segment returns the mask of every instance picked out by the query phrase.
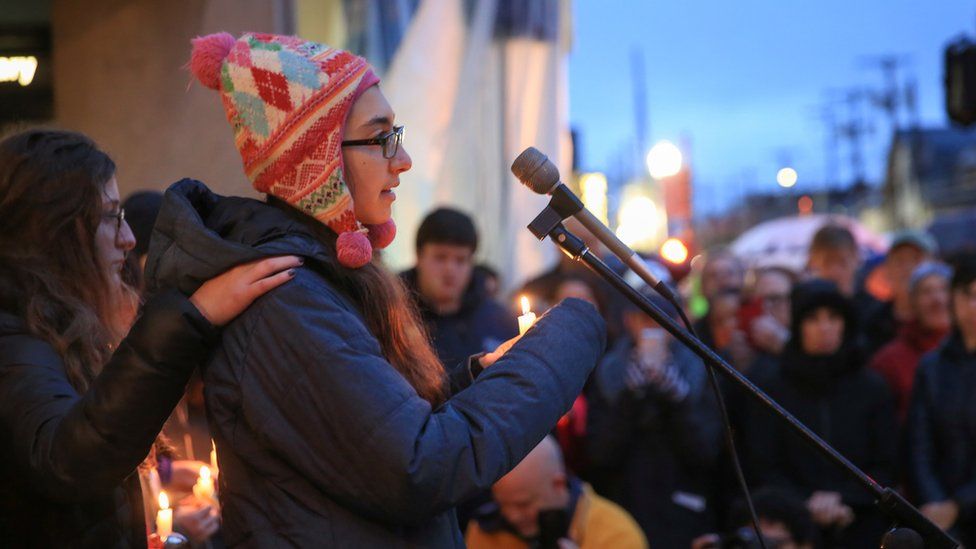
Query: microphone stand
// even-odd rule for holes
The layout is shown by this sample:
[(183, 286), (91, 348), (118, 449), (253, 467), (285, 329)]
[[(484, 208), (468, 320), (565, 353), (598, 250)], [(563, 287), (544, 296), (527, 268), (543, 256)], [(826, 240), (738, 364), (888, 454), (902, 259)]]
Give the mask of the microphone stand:
[(562, 222), (564, 218), (551, 202), (527, 227), (541, 241), (547, 236), (574, 260), (581, 261), (591, 270), (609, 283), (679, 341), (701, 358), (708, 367), (715, 369), (736, 383), (789, 426), (792, 430), (829, 460), (843, 469), (875, 497), (875, 503), (881, 512), (896, 526), (883, 537), (880, 547), (884, 549), (908, 548), (929, 549), (953, 549), (959, 546), (958, 542), (931, 522), (894, 490), (881, 486), (756, 386), (742, 374), (626, 282), (588, 249), (582, 241), (563, 226)]

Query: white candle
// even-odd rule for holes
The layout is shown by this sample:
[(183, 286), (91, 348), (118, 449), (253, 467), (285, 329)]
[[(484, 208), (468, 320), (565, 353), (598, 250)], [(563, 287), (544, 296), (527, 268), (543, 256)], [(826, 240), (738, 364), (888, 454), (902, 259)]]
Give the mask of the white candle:
[(161, 540), (165, 543), (165, 541), (172, 532), (173, 516), (173, 510), (169, 508), (169, 499), (164, 490), (159, 495), (159, 509), (156, 518), (156, 532)]
[(197, 498), (211, 503), (214, 499), (214, 494), (215, 490), (214, 485), (214, 481), (209, 467), (205, 466), (201, 466), (197, 483), (193, 487), (193, 493)]
[(524, 335), (528, 330), (536, 321), (536, 314), (530, 310), (530, 306), (528, 298), (522, 295), (521, 300), (522, 314), (518, 318), (519, 329), (520, 335)]

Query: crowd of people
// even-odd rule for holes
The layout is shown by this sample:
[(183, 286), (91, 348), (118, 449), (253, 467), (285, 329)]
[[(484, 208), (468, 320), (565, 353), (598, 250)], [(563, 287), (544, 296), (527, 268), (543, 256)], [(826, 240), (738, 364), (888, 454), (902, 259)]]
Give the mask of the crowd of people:
[[(267, 200), (217, 196), (199, 181), (183, 180), (162, 193), (142, 192), (120, 200), (114, 161), (81, 133), (43, 129), (24, 130), (0, 141), (0, 503), (0, 533), (15, 546), (162, 547), (171, 527), (196, 547), (230, 546), (672, 548), (748, 547), (754, 536), (723, 439), (723, 415), (702, 360), (601, 280), (567, 257), (510, 295), (494, 269), (476, 262), (480, 236), (469, 214), (445, 206), (428, 213), (415, 236), (416, 265), (396, 276), (383, 267), (381, 250), (393, 239), (392, 190), (410, 164), (395, 117), (367, 63), (351, 54), (292, 37), (220, 34), (196, 39), (190, 66), (200, 83), (219, 92), (252, 184)], [(644, 257), (650, 269), (683, 296), (699, 292), (709, 306), (692, 327), (705, 343), (875, 480), (898, 489), (930, 519), (968, 546), (976, 543), (976, 270), (976, 255), (940, 256), (937, 243), (922, 231), (897, 232), (883, 260), (867, 264), (850, 230), (829, 222), (811, 239), (806, 269), (799, 273), (782, 266), (749, 267), (728, 250), (708, 250), (681, 281), (655, 256)], [(718, 385), (768, 548), (860, 548), (876, 546), (889, 525), (864, 488), (806, 445), (737, 385), (722, 377)], [(290, 85), (288, 95), (248, 94), (256, 68)], [(520, 335), (514, 297), (526, 295), (546, 315)], [(636, 280), (639, 292), (677, 320), (676, 306)]]

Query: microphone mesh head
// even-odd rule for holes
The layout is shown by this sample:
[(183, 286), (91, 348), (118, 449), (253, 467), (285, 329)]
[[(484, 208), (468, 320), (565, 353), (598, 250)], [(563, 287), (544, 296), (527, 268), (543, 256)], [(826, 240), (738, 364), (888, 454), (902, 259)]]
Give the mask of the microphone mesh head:
[(543, 153), (533, 147), (528, 147), (514, 161), (511, 167), (512, 173), (524, 184), (538, 194), (548, 194), (559, 182), (560, 176), (557, 168)]

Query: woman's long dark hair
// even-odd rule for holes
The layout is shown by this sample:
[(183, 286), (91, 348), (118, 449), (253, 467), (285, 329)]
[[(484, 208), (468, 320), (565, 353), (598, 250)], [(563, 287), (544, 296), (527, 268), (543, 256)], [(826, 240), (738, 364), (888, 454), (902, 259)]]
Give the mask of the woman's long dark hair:
[(94, 239), (103, 215), (103, 194), (116, 169), (114, 162), (88, 138), (76, 132), (33, 128), (0, 140), (0, 308), (22, 318), (31, 333), (51, 344), (63, 359), (70, 383), (80, 392), (84, 392), (105, 363), (127, 328), (123, 311), (132, 294), (112, 287), (98, 257)]
[(436, 407), (446, 399), (446, 377), (444, 368), (431, 345), (428, 333), (421, 320), (417, 307), (400, 278), (387, 270), (376, 253), (370, 263), (358, 269), (343, 268), (335, 258), (336, 233), (313, 218), (300, 212), (279, 199), (269, 196), (268, 202), (285, 211), (311, 229), (322, 243), (332, 251), (332, 260), (322, 265), (330, 282), (353, 301), (362, 314), (369, 330), (379, 341), (384, 356), (405, 379), (410, 383), (420, 396)]

